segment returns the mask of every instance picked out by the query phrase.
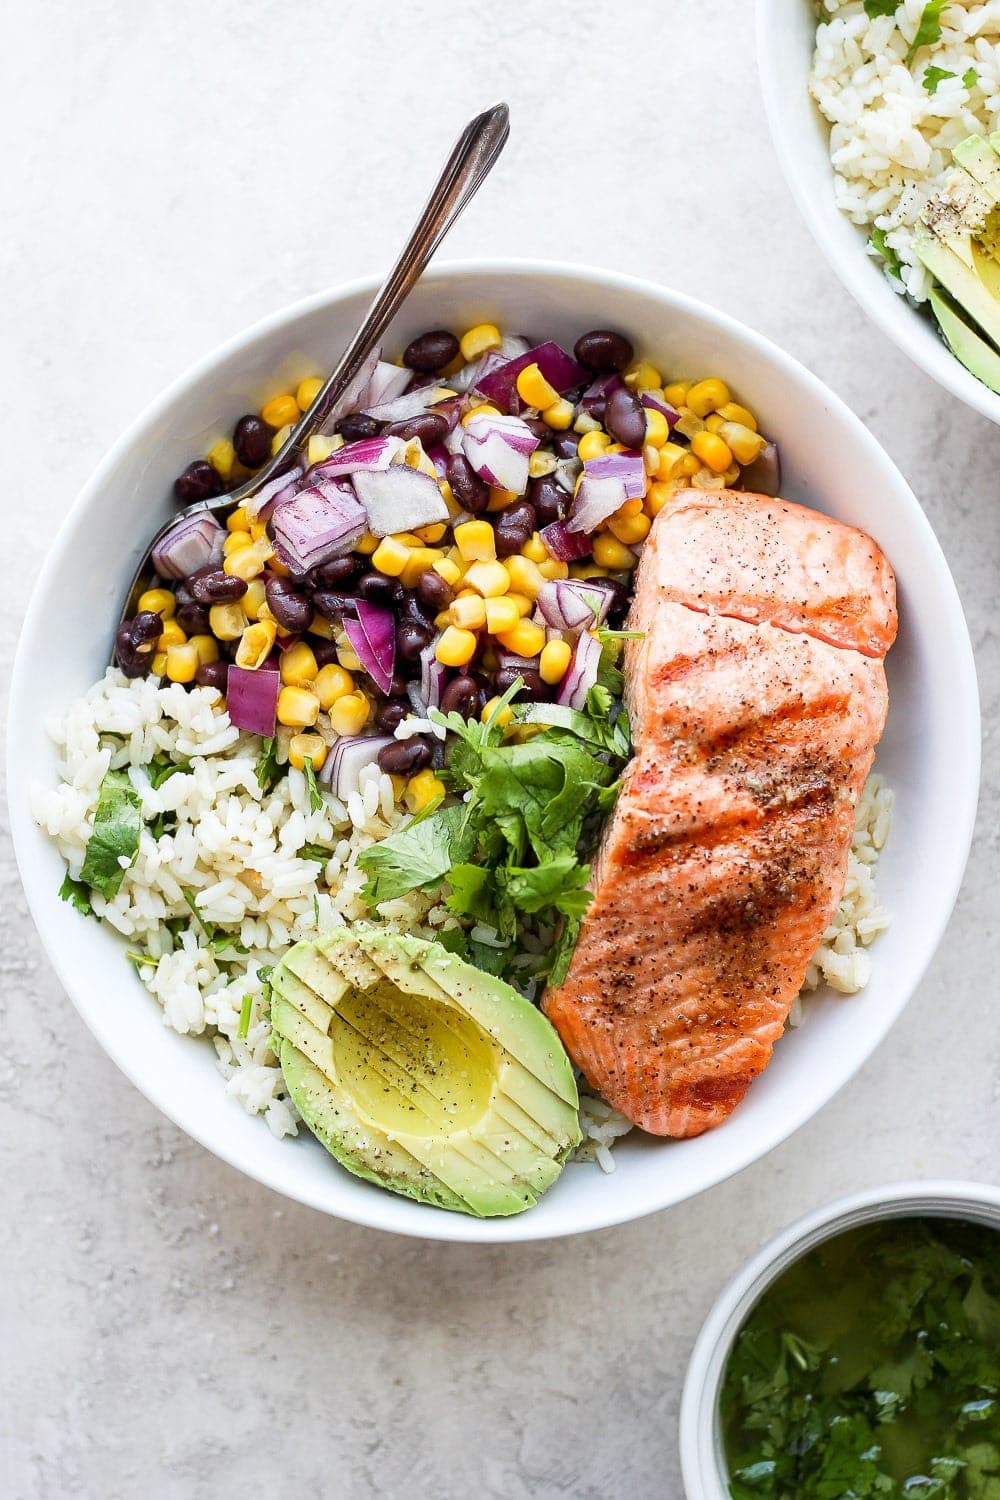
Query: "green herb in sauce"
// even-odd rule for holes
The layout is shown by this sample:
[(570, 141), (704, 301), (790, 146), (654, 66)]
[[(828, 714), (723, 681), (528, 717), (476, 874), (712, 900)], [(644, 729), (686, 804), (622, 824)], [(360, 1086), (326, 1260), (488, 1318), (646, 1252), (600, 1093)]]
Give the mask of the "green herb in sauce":
[(909, 1218), (884, 1221), (836, 1237), (806, 1254), (765, 1292), (737, 1337), (727, 1366), (720, 1404), (730, 1493), (734, 1500), (852, 1500), (856, 1497), (901, 1496), (915, 1500), (1000, 1500), (1000, 1236), (992, 1229), (958, 1220)]

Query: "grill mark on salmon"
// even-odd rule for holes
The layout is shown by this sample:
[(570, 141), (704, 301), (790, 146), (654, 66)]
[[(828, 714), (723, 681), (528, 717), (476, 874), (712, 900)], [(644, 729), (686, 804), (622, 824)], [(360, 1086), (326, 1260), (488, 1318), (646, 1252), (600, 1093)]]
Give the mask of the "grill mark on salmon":
[[(894, 583), (888, 564), (869, 537), (804, 508), (750, 494), (682, 492), (658, 515), (644, 549), (629, 625), (644, 637), (629, 644), (626, 662), (627, 693), (636, 751), (593, 866), (593, 898), (564, 984), (544, 995), (543, 1006), (587, 1080), (633, 1122), (658, 1135), (695, 1135), (727, 1118), (768, 1061), (811, 957), (842, 895), (856, 806), (884, 724), (888, 701), (881, 656), (896, 634)], [(705, 548), (701, 577), (695, 578), (694, 543)]]

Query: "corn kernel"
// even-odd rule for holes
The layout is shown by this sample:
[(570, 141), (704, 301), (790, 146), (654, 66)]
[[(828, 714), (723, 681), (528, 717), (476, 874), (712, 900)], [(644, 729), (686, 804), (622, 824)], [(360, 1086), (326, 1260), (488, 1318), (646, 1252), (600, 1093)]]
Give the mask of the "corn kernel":
[(637, 392), (662, 387), (663, 382), (661, 373), (648, 361), (640, 361), (627, 372), (624, 377), (626, 385)]
[(482, 596), (470, 592), (455, 599), (451, 604), (447, 613), (449, 624), (460, 628), (464, 631), (471, 631), (482, 629), (486, 624), (487, 617), (485, 600)]
[(415, 815), (431, 804), (441, 800), (445, 793), (445, 786), (429, 768), (410, 778), (404, 794), (405, 805), (410, 812)]
[(525, 404), (542, 411), (551, 406), (559, 400), (559, 393), (543, 375), (537, 363), (533, 363), (521, 369), (516, 378), (517, 393)]
[(439, 488), (445, 503), (449, 516), (452, 520), (463, 513), (463, 508), (455, 497), (450, 484), (446, 479), (439, 479)]
[(250, 545), (234, 550), (224, 558), (223, 570), (227, 575), (240, 578), (248, 582), (262, 573), (265, 567), (265, 562), (254, 545)]
[(689, 388), (686, 404), (695, 415), (703, 418), (731, 400), (728, 388), (723, 381), (717, 378), (709, 378), (698, 382)]
[(474, 418), (482, 416), (498, 416), (502, 415), (497, 407), (485, 400), (470, 407), (463, 415), (461, 419), (461, 425), (466, 428)]
[(282, 684), (302, 687), (311, 686), (317, 676), (319, 669), (315, 655), (311, 647), (304, 641), (298, 641), (282, 653), (279, 668)]
[(550, 555), (539, 533), (534, 532), (530, 538), (521, 549), (522, 556), (537, 564), (545, 562)]
[(645, 408), (646, 428), (646, 443), (651, 444), (658, 449), (669, 439), (670, 428), (666, 416), (656, 408)]
[(203, 634), (190, 637), (187, 644), (194, 647), (197, 653), (199, 665), (208, 664), (218, 660), (220, 655), (216, 639), (212, 635)]
[(580, 562), (571, 564), (570, 571), (571, 577), (580, 579), (605, 578), (609, 576), (608, 570), (590, 562)]
[(470, 564), (465, 573), (464, 583), (486, 598), (496, 598), (508, 592), (510, 587), (510, 577), (502, 562), (496, 561), (481, 561)]
[(340, 628), (317, 613), (314, 613), (308, 629), (311, 634), (318, 636), (322, 639), (331, 642), (337, 639)]
[(216, 441), (208, 451), (206, 455), (207, 460), (223, 480), (229, 480), (232, 475), (236, 460), (236, 455), (234, 445), (230, 439), (223, 437)]
[(529, 456), (528, 469), (529, 478), (532, 479), (544, 477), (554, 472), (558, 465), (558, 460), (553, 452), (542, 449), (537, 449)]
[(401, 801), (405, 793), (406, 785), (406, 778), (398, 775), (390, 775), (390, 779), (393, 789), (394, 800), (397, 802)]
[(292, 423), (288, 423), (282, 427), (273, 435), (271, 445), (271, 452), (272, 456), (278, 454), (284, 446), (291, 434), (293, 429)]
[(643, 508), (643, 500), (637, 497), (625, 501), (614, 514), (612, 519), (638, 516), (642, 514)]
[(701, 463), (695, 454), (687, 452), (677, 465), (671, 478), (689, 478), (698, 473), (701, 467)]
[(185, 643), (187, 639), (187, 634), (175, 619), (171, 618), (164, 621), (162, 631), (156, 643), (157, 650), (166, 651), (170, 646)]
[(578, 448), (578, 456), (583, 462), (603, 456), (611, 446), (612, 440), (608, 434), (601, 430), (586, 432), (581, 438)]
[(497, 635), (497, 639), (504, 650), (516, 655), (528, 658), (536, 656), (540, 653), (546, 643), (546, 632), (544, 628), (527, 619), (522, 619), (512, 630)]
[(488, 512), (499, 512), (521, 497), (514, 492), (491, 486), (487, 508)]
[(285, 394), (274, 397), (263, 405), (260, 411), (261, 419), (272, 428), (280, 429), (289, 424), (294, 424), (298, 421), (300, 414), (299, 406), (295, 397), (289, 394)]
[(675, 382), (665, 386), (663, 393), (666, 404), (674, 408), (687, 404), (687, 398), (690, 387), (690, 382)]
[(433, 523), (416, 529), (415, 534), (421, 542), (430, 545), (440, 542), (446, 535), (448, 528), (445, 523)]
[(645, 540), (649, 533), (651, 526), (650, 518), (643, 514), (632, 516), (622, 516), (620, 511), (616, 516), (612, 517), (608, 527), (611, 532), (620, 542), (630, 546), (636, 545)]
[(518, 618), (521, 618), (532, 613), (534, 606), (534, 601), (522, 593), (512, 592), (504, 596), (504, 599), (514, 604), (517, 611)]
[(548, 641), (540, 653), (539, 673), (545, 683), (553, 685), (561, 681), (565, 675), (572, 657), (572, 649), (568, 642), (557, 639)]
[(743, 424), (734, 422), (723, 422), (718, 430), (718, 434), (731, 450), (734, 458), (741, 465), (750, 464), (755, 460), (766, 445), (764, 437)]
[(237, 666), (253, 670), (260, 668), (266, 660), (274, 644), (276, 633), (276, 624), (272, 621), (265, 621), (248, 625), (242, 635), (235, 657)]
[(137, 602), (137, 612), (150, 612), (159, 614), (164, 621), (171, 619), (174, 615), (176, 610), (176, 600), (174, 594), (165, 588), (155, 588), (146, 591), (140, 596)]
[(500, 349), (502, 341), (500, 331), (494, 324), (482, 323), (467, 330), (460, 340), (460, 349), (463, 359), (467, 364), (488, 351)]
[(480, 715), (481, 722), (486, 723), (497, 713), (496, 722), (504, 728), (512, 722), (514, 715), (511, 705), (507, 704), (496, 713), (501, 700), (499, 696), (495, 696), (484, 705)]
[(556, 431), (565, 431), (569, 429), (574, 419), (574, 405), (564, 398), (560, 398), (542, 411), (542, 420), (552, 429)]
[(449, 586), (454, 587), (462, 577), (462, 569), (448, 557), (437, 560), (432, 566), (433, 571), (439, 575)]
[(318, 434), (314, 434), (308, 441), (307, 450), (307, 461), (310, 466), (324, 461), (344, 445), (344, 438), (338, 434), (330, 436)]
[(173, 644), (167, 648), (165, 668), (167, 677), (173, 682), (186, 684), (194, 681), (199, 664), (197, 647), (190, 642)]
[(167, 652), (163, 651), (153, 655), (151, 666), (151, 673), (155, 676), (162, 677), (166, 674), (167, 664)]
[(729, 467), (733, 459), (733, 454), (726, 442), (716, 434), (707, 431), (695, 435), (691, 441), (691, 450), (702, 462), (715, 473), (721, 474)]
[(732, 401), (724, 403), (717, 409), (719, 414), (724, 420), (745, 426), (755, 433), (758, 429), (758, 424), (752, 412), (740, 404)]
[(321, 668), (309, 685), (311, 690), (317, 697), (323, 710), (327, 710), (339, 699), (355, 691), (355, 683), (350, 673), (337, 663), (329, 663)]
[(277, 703), (277, 719), (279, 723), (295, 728), (309, 728), (317, 722), (320, 706), (319, 701), (315, 694), (305, 688), (285, 685), (279, 693)]
[(361, 692), (353, 692), (338, 699), (329, 709), (328, 714), (331, 726), (338, 735), (349, 736), (359, 734), (368, 720), (371, 706), (367, 698)]
[(492, 526), (487, 522), (480, 520), (473, 520), (454, 527), (454, 540), (463, 561), (469, 563), (480, 561), (492, 561), (496, 559), (495, 536)]
[(299, 410), (303, 413), (311, 406), (322, 388), (323, 380), (319, 377), (314, 376), (302, 380), (298, 386), (295, 395), (295, 400)]
[(289, 763), (298, 770), (303, 770), (308, 759), (313, 769), (316, 773), (323, 767), (327, 754), (327, 745), (319, 734), (302, 733), (291, 737), (288, 747), (288, 755)]
[(358, 673), (362, 670), (362, 663), (354, 650), (346, 640), (337, 646), (337, 661), (347, 672)]
[(376, 569), (390, 577), (400, 577), (410, 559), (410, 548), (391, 536), (382, 539), (372, 554), (372, 564)]
[(290, 576), (290, 569), (278, 559), (277, 556), (272, 556), (269, 562), (270, 571), (280, 577), (286, 578)]
[(724, 419), (717, 413), (711, 413), (704, 419), (704, 426), (709, 432), (720, 433), (725, 424)]
[(661, 482), (651, 485), (646, 495), (645, 508), (650, 517), (655, 518), (675, 493), (675, 489), (666, 483)]
[(724, 473), (721, 477), (725, 487), (732, 487), (740, 476), (740, 466), (734, 463)]
[(505, 564), (511, 584), (512, 591), (534, 600), (545, 582), (545, 575), (540, 572), (539, 565), (529, 559), (519, 555), (515, 555), (505, 560)]
[(550, 558), (537, 566), (540, 573), (545, 580), (559, 580), (569, 578), (568, 562)]
[(241, 601), (213, 605), (210, 609), (209, 614), (211, 631), (217, 639), (225, 641), (238, 640), (249, 622), (242, 607)]
[[(488, 598), (485, 603), (486, 627), (491, 634), (498, 635), (513, 629), (522, 617), (522, 612), (516, 599), (508, 594), (503, 597)], [(530, 612), (530, 601), (526, 602)]]
[(227, 557), (234, 552), (251, 545), (253, 539), (248, 529), (234, 529), (229, 531), (222, 544), (223, 556)]
[(601, 424), (592, 416), (586, 412), (581, 412), (575, 419), (572, 424), (574, 432), (581, 434), (600, 430)]
[(379, 539), (375, 537), (369, 532), (365, 532), (355, 545), (354, 550), (362, 555), (369, 556), (373, 555), (380, 544)]
[(471, 631), (450, 624), (444, 631), (437, 644), (435, 652), (437, 660), (448, 666), (463, 666), (472, 660), (477, 648), (477, 638)]
[(691, 478), (692, 487), (705, 490), (720, 490), (725, 486), (721, 475), (716, 473), (707, 466), (702, 466)]
[(240, 602), (249, 620), (254, 621), (262, 618), (273, 618), (268, 610), (268, 615), (262, 616), (260, 611), (265, 607), (266, 599), (266, 588), (263, 578), (259, 576), (249, 581), (247, 589)]
[(659, 480), (668, 480), (674, 476), (674, 472), (679, 462), (688, 456), (688, 448), (671, 441), (663, 445), (659, 450), (659, 459), (656, 476)]
[(636, 554), (616, 538), (608, 533), (602, 533), (594, 538), (592, 551), (595, 562), (613, 572), (625, 571), (633, 569), (637, 561)]

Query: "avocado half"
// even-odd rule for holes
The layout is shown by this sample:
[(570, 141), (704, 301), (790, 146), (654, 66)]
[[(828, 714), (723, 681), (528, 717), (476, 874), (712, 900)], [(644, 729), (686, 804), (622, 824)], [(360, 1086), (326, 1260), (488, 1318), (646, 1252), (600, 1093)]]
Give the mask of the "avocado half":
[(580, 1141), (577, 1090), (570, 1063), (555, 1030), (539, 1010), (504, 982), (485, 974), (434, 943), (386, 932), (373, 924), (359, 923), (294, 946), (271, 975), (271, 1017), (275, 1044), (289, 1092), (308, 1127), (338, 1161), (354, 1173), (392, 1191), (450, 1210), (481, 1216), (508, 1215), (530, 1208), (559, 1175), (565, 1157)]

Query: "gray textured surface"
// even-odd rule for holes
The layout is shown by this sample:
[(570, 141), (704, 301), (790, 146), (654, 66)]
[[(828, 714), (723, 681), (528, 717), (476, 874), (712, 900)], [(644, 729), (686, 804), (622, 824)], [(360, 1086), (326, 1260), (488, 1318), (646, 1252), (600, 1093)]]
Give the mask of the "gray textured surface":
[(847, 1189), (910, 1174), (995, 1177), (997, 1134), (998, 632), (1000, 432), (941, 393), (873, 330), (820, 262), (780, 179), (757, 97), (748, 0), (635, 0), (623, 7), (553, 0), (546, 6), (333, 3), (307, 10), (269, 0), (55, 1), (11, 10), (0, 74), (6, 182), (0, 244), (0, 410), (8, 443), (37, 434), (38, 475), (5, 485), (4, 661), (48, 537), (101, 452), (148, 399), (196, 357), (261, 314), (319, 287), (384, 265), (446, 145), (466, 116), (497, 95), (511, 100), (515, 133), (498, 175), (450, 242), (450, 254), (516, 253), (592, 260), (661, 279), (718, 304), (770, 334), (842, 393), (894, 455), (925, 504), (954, 570), (977, 648), (987, 730), (986, 771), (978, 837), (959, 906), (935, 965), (893, 1036), (850, 1087), (795, 1138), (750, 1172), (670, 1214), (573, 1242), (489, 1250), (391, 1240), (293, 1207), (238, 1177), (164, 1123), (96, 1048), (55, 983), (25, 911), (8, 847), (0, 863), (4, 1045), (0, 1052), (1, 1255), (6, 1297), (0, 1348), (0, 1495), (18, 1500), (255, 1496), (680, 1496), (675, 1430), (682, 1373), (698, 1324), (723, 1281), (764, 1237), (800, 1212)]

